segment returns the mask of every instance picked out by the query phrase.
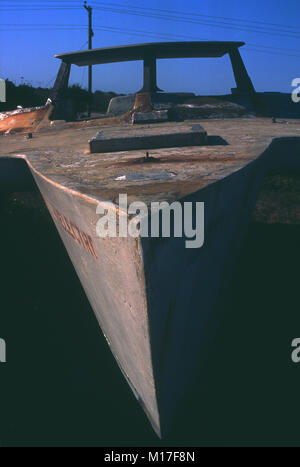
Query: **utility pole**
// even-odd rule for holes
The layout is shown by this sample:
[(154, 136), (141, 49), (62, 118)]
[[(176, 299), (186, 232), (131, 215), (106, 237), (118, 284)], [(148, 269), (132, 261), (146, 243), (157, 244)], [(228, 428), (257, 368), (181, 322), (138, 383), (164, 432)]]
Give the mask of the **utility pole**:
[[(85, 0), (83, 7), (87, 10), (88, 14), (88, 49), (92, 49), (92, 38), (94, 34), (92, 28), (92, 9), (89, 5), (88, 7)], [(92, 67), (90, 64), (88, 67), (88, 90), (90, 98), (90, 101), (88, 107), (88, 117), (90, 117), (91, 113), (92, 92)]]

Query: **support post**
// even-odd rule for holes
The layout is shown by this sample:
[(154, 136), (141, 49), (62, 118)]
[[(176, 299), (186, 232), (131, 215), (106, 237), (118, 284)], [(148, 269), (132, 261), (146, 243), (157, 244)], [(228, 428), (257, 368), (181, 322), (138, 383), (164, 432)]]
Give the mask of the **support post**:
[(255, 92), (255, 90), (251, 80), (248, 74), (245, 66), (239, 51), (237, 47), (229, 52), (231, 62), (236, 83), (237, 87), (234, 91), (240, 93), (245, 94), (251, 94)]
[(152, 92), (160, 91), (162, 90), (157, 87), (156, 64), (156, 58), (154, 57), (145, 57), (144, 60), (143, 72), (144, 74), (144, 80), (142, 89), (138, 92), (147, 92), (151, 93)]
[(62, 93), (67, 89), (68, 85), (69, 78), (71, 65), (66, 63), (62, 61), (52, 90), (52, 100), (55, 104), (57, 99), (61, 97)]
[(62, 61), (51, 93), (51, 98), (55, 107), (55, 109), (52, 114), (52, 118), (57, 119), (61, 119), (72, 120), (73, 116), (72, 103), (67, 97), (65, 93), (68, 87), (69, 76), (70, 74), (71, 64), (66, 63)]

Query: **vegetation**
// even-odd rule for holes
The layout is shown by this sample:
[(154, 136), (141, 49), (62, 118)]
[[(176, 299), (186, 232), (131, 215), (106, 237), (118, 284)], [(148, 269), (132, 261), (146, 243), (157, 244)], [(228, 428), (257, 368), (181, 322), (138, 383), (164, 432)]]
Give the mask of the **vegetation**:
[[(39, 87), (36, 88), (29, 84), (25, 84), (15, 85), (11, 80), (6, 80), (6, 103), (0, 103), (0, 111), (15, 110), (17, 106), (28, 107), (40, 106), (45, 104), (48, 97), (51, 97), (52, 89)], [(87, 90), (83, 89), (79, 84), (74, 84), (66, 90), (64, 97), (67, 101), (72, 109), (72, 114), (75, 118), (86, 112), (90, 100), (90, 96)], [(110, 99), (118, 94), (111, 92), (104, 92), (97, 90), (92, 94), (91, 109), (94, 112), (104, 113), (107, 109)]]

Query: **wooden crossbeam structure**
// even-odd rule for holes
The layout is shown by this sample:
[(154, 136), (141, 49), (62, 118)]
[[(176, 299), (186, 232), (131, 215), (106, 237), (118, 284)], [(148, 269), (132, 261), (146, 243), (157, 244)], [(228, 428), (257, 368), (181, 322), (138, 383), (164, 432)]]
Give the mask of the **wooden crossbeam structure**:
[(183, 42), (165, 42), (125, 45), (114, 47), (96, 48), (94, 49), (55, 55), (55, 57), (62, 60), (62, 68), (69, 71), (69, 67), (73, 64), (80, 66), (88, 66), (109, 63), (142, 60), (144, 64), (144, 79), (143, 86), (140, 92), (155, 92), (160, 91), (157, 85), (156, 60), (161, 59), (184, 58), (208, 58), (221, 57), (229, 53), (237, 88), (237, 92), (246, 93), (254, 93), (254, 88), (238, 49), (246, 43), (242, 42), (216, 41), (185, 41)]

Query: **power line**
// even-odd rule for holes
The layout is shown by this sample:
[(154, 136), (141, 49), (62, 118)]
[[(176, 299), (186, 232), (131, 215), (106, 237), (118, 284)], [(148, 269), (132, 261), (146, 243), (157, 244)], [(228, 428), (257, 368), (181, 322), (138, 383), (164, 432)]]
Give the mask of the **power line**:
[(93, 7), (96, 9), (101, 9), (101, 11), (106, 11), (128, 15), (132, 15), (137, 16), (164, 20), (169, 21), (173, 21), (177, 22), (182, 23), (198, 24), (207, 26), (216, 27), (223, 29), (233, 29), (233, 30), (270, 35), (276, 35), (276, 37), (287, 37), (296, 39), (300, 39), (300, 33), (286, 33), (282, 31), (271, 30), (267, 31), (263, 29), (255, 29), (247, 27), (243, 27), (230, 23), (211, 21), (210, 22), (197, 20), (191, 18), (187, 18), (172, 16), (168, 16), (154, 13), (146, 14), (142, 12), (138, 11), (131, 11), (127, 9), (114, 8), (102, 7)]
[[(175, 38), (182, 38), (198, 40), (208, 40), (210, 39), (197, 36), (185, 35), (181, 34), (163, 33), (154, 32), (142, 30), (125, 28), (113, 27), (106, 26), (107, 30), (127, 32), (136, 35), (132, 33), (137, 33), (138, 35), (151, 36), (166, 38), (174, 37)], [(1, 27), (2, 26), (6, 26), (13, 27), (11, 26), (22, 27), (48, 27), (75, 28), (79, 28), (81, 27), (86, 28), (86, 26), (82, 24), (61, 24), (53, 23), (49, 24), (43, 23), (22, 23), (24, 24), (16, 23), (2, 23)], [(300, 52), (300, 50), (288, 48), (275, 47), (252, 43), (247, 42), (247, 45), (267, 49), (282, 51), (286, 51), (291, 52), (291, 51)], [(103, 27), (99, 25), (100, 28)]]
[(99, 27), (106, 30), (118, 33), (118, 32), (122, 31), (123, 34), (127, 33), (131, 35), (136, 35), (146, 37), (154, 37), (167, 39), (176, 38), (174, 39), (182, 38), (198, 40), (210, 40), (207, 38), (202, 38), (194, 36), (183, 35), (164, 33), (151, 32), (151, 31), (146, 32), (143, 30), (132, 29), (107, 26), (96, 26), (95, 29)]
[[(255, 20), (244, 19), (240, 18), (227, 17), (212, 15), (206, 15), (198, 13), (194, 11), (188, 13), (180, 11), (165, 9), (135, 6), (126, 4), (126, 8), (139, 10), (146, 11), (155, 11), (169, 15), (169, 14), (180, 15), (180, 17), (185, 16), (190, 16), (194, 17), (196, 16), (206, 18), (218, 19), (240, 22), (259, 24), (266, 26), (273, 26), (281, 28), (290, 29), (295, 29), (300, 31), (300, 28), (297, 26), (284, 25), (276, 23), (272, 23)], [(104, 6), (110, 5), (116, 7), (123, 7), (125, 6), (117, 3), (102, 2), (96, 1), (95, 0), (94, 4)]]
[[(196, 13), (191, 17), (186, 13), (169, 10), (128, 6), (124, 7), (123, 5), (113, 3), (93, 2), (97, 5), (103, 5), (100, 7), (94, 7), (97, 9), (101, 9), (101, 11), (106, 11), (116, 13), (159, 19), (170, 21), (182, 22), (194, 24), (199, 24), (207, 26), (244, 31), (261, 34), (275, 35), (281, 37), (286, 37), (300, 39), (300, 31), (288, 31), (280, 29), (274, 29), (273, 26), (277, 23), (266, 23), (258, 21), (237, 19), (234, 18), (203, 15)], [(194, 18), (197, 16), (211, 18), (222, 18), (233, 21), (264, 24), (272, 27), (272, 29), (266, 30), (257, 26), (254, 30), (252, 26), (248, 27), (244, 27), (241, 25), (230, 23), (226, 21), (203, 20), (201, 21)], [(51, 2), (50, 6), (36, 7), (32, 9), (79, 9), (81, 7), (71, 6), (67, 3), (68, 6), (62, 6), (62, 2), (57, 6), (53, 6), (53, 2)], [(290, 28), (289, 26), (277, 25), (278, 26), (286, 28)], [(115, 7), (107, 7), (107, 5), (112, 5)], [(31, 3), (27, 9), (31, 9)], [(145, 11), (151, 12), (146, 15)], [(291, 28), (296, 29), (296, 26)]]
[(76, 2), (73, 1), (69, 2), (65, 0), (63, 1), (57, 1), (59, 0), (53, 1), (41, 0), (36, 2), (30, 1), (32, 2), (28, 2), (21, 0), (16, 2), (11, 0), (5, 1), (2, 0), (1, 3), (6, 8), (18, 8), (20, 7), (25, 8), (40, 7), (42, 6), (47, 7), (51, 6), (56, 7), (61, 5), (65, 6), (78, 8), (82, 7), (82, 2), (80, 2), (80, 4), (76, 5)]
[(66, 27), (64, 26), (75, 27), (79, 26), (82, 27), (87, 27), (87, 26), (82, 24), (78, 25), (79, 24), (74, 24), (50, 23), (2, 23), (2, 25), (7, 26), (59, 26)]
[(79, 49), (80, 52), (84, 47), (84, 46), (88, 44), (88, 41), (85, 41)]
[[(146, 15), (143, 11), (163, 12), (163, 15), (156, 15), (157, 19), (164, 19), (177, 21), (194, 22), (196, 21), (187, 20), (188, 14), (179, 11), (154, 8), (147, 8), (128, 5), (121, 10), (115, 9), (111, 11), (126, 14), (134, 14), (138, 13), (139, 16), (154, 17), (153, 15)], [(199, 40), (199, 37), (184, 35), (167, 34), (155, 32), (148, 32), (132, 29), (118, 28), (99, 26), (99, 29), (115, 33), (125, 34), (133, 36), (156, 37), (161, 38), (182, 37), (182, 38)], [(44, 29), (59, 30), (78, 30), (86, 27), (82, 25), (33, 25), (17, 25), (7, 25), (0, 26), (1, 30), (12, 31), (12, 26), (15, 26), (15, 29), (31, 31)], [(53, 1), (48, 0), (44, 0), (41, 7), (37, 9), (80, 9), (81, 7), (76, 7), (73, 0), (65, 0), (59, 3), (56, 7)], [(300, 52), (295, 49), (275, 47), (251, 43), (246, 44), (257, 48), (252, 50), (248, 48), (245, 50), (276, 54), (281, 51), (292, 52)], [(192, 13), (196, 16), (212, 18), (217, 18), (228, 19), (241, 22), (264, 24), (276, 26), (285, 27), (276, 23), (265, 23), (261, 21), (236, 19), (236, 18), (223, 17), (204, 15), (197, 13)], [(31, 9), (32, 5), (35, 5), (35, 10), (41, 3), (40, 1), (34, 2), (26, 2), (18, 0), (9, 2), (10, 8), (22, 3), (22, 9), (29, 7)], [(206, 26), (223, 27), (230, 27), (226, 24), (222, 26), (214, 22), (216, 24), (204, 23), (199, 22), (195, 24), (205, 24)], [(116, 3), (105, 3), (96, 1), (95, 4), (100, 5), (110, 5), (123, 7), (124, 6)], [(176, 16), (172, 18), (166, 18), (165, 13), (176, 15), (181, 14), (187, 18), (179, 18)], [(251, 32), (266, 33), (272, 34), (272, 32), (266, 31), (260, 31), (244, 29)], [(131, 9), (142, 10), (141, 12), (128, 11)], [(298, 56), (284, 53), (280, 55), (294, 56)], [(300, 37), (287, 35), (286, 37), (300, 38)], [(234, 25), (234, 29), (242, 30)], [(52, 6), (45, 6), (45, 3), (48, 3)], [(297, 29), (293, 25), (291, 28)], [(5, 28), (9, 26), (10, 30)], [(283, 36), (276, 33), (276, 35)], [(257, 50), (259, 49), (266, 49), (264, 50)], [(67, 4), (69, 6), (63, 6)]]
[(9, 12), (10, 11), (33, 11), (45, 11), (68, 10), (78, 10), (81, 8), (73, 7), (65, 7), (59, 6), (61, 7), (41, 7), (25, 8), (27, 9), (21, 8), (5, 9), (1, 7), (0, 8), (0, 12), (5, 11)]
[[(299, 38), (295, 35), (300, 33), (299, 28), (292, 26), (281, 25), (276, 23), (269, 23), (260, 21), (208, 15), (205, 15), (197, 13), (192, 13), (192, 15), (174, 10), (170, 10), (155, 8), (149, 8), (127, 5), (126, 6), (114, 3), (93, 2), (97, 5), (101, 5), (101, 8), (96, 6), (95, 8), (115, 13), (127, 14), (171, 21), (187, 22), (194, 24), (199, 24), (208, 26), (226, 28), (264, 34), (278, 35), (281, 37)], [(33, 9), (80, 9), (80, 7), (74, 6), (74, 1), (70, 7), (70, 2), (66, 1), (58, 3), (58, 5), (54, 5), (53, 2), (48, 2), (45, 0), (41, 6), (32, 8), (32, 3), (25, 5), (22, 3), (22, 8)], [(243, 22), (250, 24), (250, 27), (245, 27), (241, 24), (235, 24), (227, 21)], [(200, 21), (195, 19), (195, 15), (202, 18), (209, 18), (209, 21), (205, 20)], [(251, 24), (260, 24), (265, 26), (264, 29), (257, 25), (255, 30)], [(226, 21), (215, 21), (215, 19), (221, 19)], [(295, 31), (287, 31), (287, 29), (295, 29)], [(16, 6), (10, 4), (10, 7), (16, 8)], [(45, 3), (49, 3), (50, 6), (45, 6)], [(266, 25), (269, 30), (265, 30)], [(113, 7), (108, 7), (109, 4)], [(151, 12), (147, 14), (144, 12)]]
[[(1, 28), (0, 30), (11, 31), (19, 30), (26, 31), (34, 31), (53, 30), (57, 31), (62, 30), (86, 30), (86, 25), (45, 25), (47, 24), (39, 25), (34, 25), (28, 24), (26, 25), (21, 25), (17, 27), (10, 28), (6, 27), (5, 29)], [(134, 30), (123, 28), (117, 28), (106, 26), (96, 26), (92, 29), (97, 30), (106, 31), (118, 34), (123, 34), (133, 36), (151, 37), (166, 38), (170, 38), (170, 36), (177, 39), (180, 36), (176, 35), (171, 35), (160, 33), (146, 33), (140, 30)], [(275, 48), (270, 47), (271, 50), (264, 50), (254, 49), (248, 47), (244, 49), (245, 52), (252, 51), (269, 54), (276, 55), (281, 55), (295, 57), (300, 58), (300, 55), (285, 53), (277, 52)], [(183, 36), (190, 39), (200, 40), (200, 37), (188, 36)], [(248, 44), (257, 47), (261, 47), (257, 44)], [(299, 50), (292, 49), (296, 52), (300, 52)], [(267, 48), (267, 46), (260, 46), (264, 48)], [(282, 49), (284, 50), (291, 51), (288, 49)], [(280, 51), (281, 49), (277, 49)], [(83, 43), (86, 44), (87, 42)]]
[[(101, 5), (101, 7), (106, 7), (110, 5), (111, 7), (124, 8), (124, 6), (128, 9), (135, 10), (147, 11), (151, 11), (165, 14), (170, 15), (170, 14), (194, 18), (195, 16), (205, 18), (218, 19), (243, 23), (258, 24), (269, 27), (273, 27), (287, 29), (294, 29), (300, 31), (299, 26), (294, 26), (268, 22), (265, 21), (253, 20), (242, 18), (227, 17), (214, 15), (206, 15), (192, 11), (188, 12), (184, 11), (172, 10), (159, 8), (143, 7), (133, 5), (123, 5), (118, 3), (108, 2), (93, 1), (93, 4), (97, 5)], [(61, 1), (43, 0), (32, 1), (28, 3), (23, 0), (6, 2), (10, 5), (13, 3), (21, 4), (26, 6), (26, 4), (32, 6), (41, 3), (44, 5), (46, 3), (53, 5), (55, 2), (59, 5), (63, 4), (70, 5), (70, 4), (74, 5), (74, 0), (65, 0)], [(82, 2), (78, 0), (78, 4)], [(79, 6), (74, 8), (80, 8)]]
[[(51, 30), (82, 30), (86, 29), (86, 25), (62, 24), (55, 24), (57, 23), (49, 24), (42, 23), (36, 24), (29, 23), (23, 24), (12, 23), (10, 24), (2, 24), (0, 28), (2, 30), (10, 31), (17, 30), (25, 30), (32, 31), (37, 30), (39, 31), (44, 29)], [(167, 34), (169, 33), (146, 32), (142, 30), (121, 28), (117, 28), (106, 26), (99, 26), (94, 27), (95, 30), (102, 30), (120, 34), (124, 34), (133, 36), (154, 37), (167, 39), (176, 38), (183, 38), (198, 40), (206, 40), (206, 38), (200, 38), (195, 36)], [(257, 51), (274, 54), (276, 51), (299, 52), (300, 55), (300, 50), (270, 47), (252, 43), (248, 43), (248, 45), (258, 48), (268, 49), (270, 50), (260, 50), (254, 49)], [(275, 54), (300, 57), (294, 54), (277, 53)], [(247, 47), (245, 51), (254, 50)]]
[[(167, 38), (173, 37), (176, 38), (183, 38), (193, 40), (210, 40), (209, 38), (196, 36), (186, 35), (180, 34), (164, 33), (152, 32), (150, 31), (146, 32), (143, 30), (121, 28), (117, 28), (106, 26), (107, 30), (123, 31), (139, 33), (138, 35)], [(247, 45), (265, 49), (269, 49), (273, 51), (279, 51), (296, 52), (300, 53), (300, 50), (288, 48), (285, 48), (270, 46), (247, 42)], [(248, 48), (247, 46), (247, 50), (249, 50)]]

